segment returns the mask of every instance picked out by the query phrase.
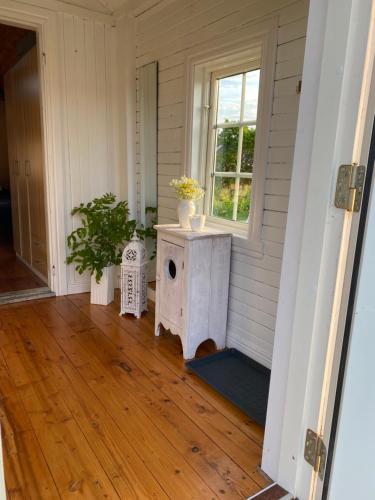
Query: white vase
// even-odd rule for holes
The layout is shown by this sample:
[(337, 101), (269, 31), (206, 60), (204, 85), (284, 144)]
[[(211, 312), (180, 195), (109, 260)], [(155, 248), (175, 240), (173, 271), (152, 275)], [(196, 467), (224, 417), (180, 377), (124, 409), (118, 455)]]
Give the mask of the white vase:
[(107, 305), (114, 300), (114, 274), (115, 266), (110, 266), (103, 269), (103, 274), (99, 283), (96, 282), (95, 273), (91, 277), (91, 286), (90, 303), (92, 304)]
[(178, 213), (179, 223), (181, 227), (182, 228), (186, 229), (190, 229), (190, 217), (194, 215), (196, 210), (195, 203), (193, 200), (180, 199), (178, 205)]

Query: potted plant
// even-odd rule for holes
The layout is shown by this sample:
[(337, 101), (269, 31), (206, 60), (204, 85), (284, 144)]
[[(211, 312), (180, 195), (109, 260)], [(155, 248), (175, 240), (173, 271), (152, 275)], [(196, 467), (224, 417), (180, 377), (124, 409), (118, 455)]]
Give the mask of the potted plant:
[(136, 228), (136, 220), (130, 220), (127, 201), (116, 202), (116, 196), (110, 192), (86, 204), (82, 203), (72, 210), (72, 215), (80, 215), (82, 225), (73, 231), (67, 238), (68, 247), (71, 252), (67, 259), (68, 264), (75, 263), (79, 275), (88, 270), (91, 274), (91, 303), (106, 305), (113, 301), (114, 295), (114, 266), (120, 265), (124, 242), (130, 240)]
[(184, 176), (179, 179), (174, 179), (170, 182), (170, 186), (174, 187), (179, 200), (178, 209), (179, 225), (180, 223), (181, 228), (188, 229), (190, 228), (190, 216), (194, 215), (196, 210), (195, 201), (201, 199), (204, 195), (204, 189), (200, 186), (198, 180)]

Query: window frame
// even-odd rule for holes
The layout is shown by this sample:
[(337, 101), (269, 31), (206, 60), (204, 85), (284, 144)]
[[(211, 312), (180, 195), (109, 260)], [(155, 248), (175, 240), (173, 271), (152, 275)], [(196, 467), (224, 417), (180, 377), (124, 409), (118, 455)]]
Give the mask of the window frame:
[(260, 85), (258, 101), (257, 136), (254, 154), (254, 162), (257, 166), (257, 174), (253, 176), (251, 212), (248, 225), (219, 219), (207, 221), (207, 225), (216, 229), (231, 232), (233, 248), (240, 252), (257, 258), (262, 257), (264, 250), (262, 237), (263, 210), (267, 201), (264, 192), (270, 135), (277, 45), (277, 19), (273, 18), (252, 26), (251, 31), (245, 30), (236, 34), (227, 35), (210, 46), (203, 49), (196, 48), (187, 53), (186, 57), (185, 150), (185, 174), (197, 178), (204, 186), (206, 182), (207, 136), (209, 114), (210, 82), (211, 73), (219, 69), (223, 69), (260, 59)]
[[(214, 191), (215, 173), (216, 141), (217, 129), (222, 128), (221, 124), (214, 123), (217, 115), (219, 79), (234, 75), (241, 74), (257, 70), (261, 70), (261, 60), (259, 59), (211, 72), (210, 85), (210, 102), (208, 111), (209, 115), (208, 121), (207, 134), (206, 168), (205, 183), (206, 190), (204, 202), (204, 212), (209, 223), (218, 224), (223, 224), (229, 227), (238, 233), (247, 233), (252, 211), (253, 192), (251, 194), (250, 203), (249, 218), (247, 222), (241, 222), (217, 217), (212, 214), (213, 196)], [(253, 173), (241, 173), (238, 169), (240, 166), (240, 159), (237, 157), (237, 165), (236, 172), (218, 174), (217, 177), (234, 177), (239, 179), (244, 178), (251, 178), (253, 187)], [(242, 120), (240, 115), (240, 120), (229, 125), (240, 128), (248, 125), (257, 127), (258, 115), (256, 121), (248, 121)], [(244, 94), (241, 98), (241, 108), (243, 108), (244, 102)], [(258, 103), (259, 105), (259, 96), (261, 83), (259, 83)], [(242, 138), (240, 138), (241, 148), (242, 153)], [(254, 164), (255, 162), (255, 148), (254, 150)], [(241, 109), (241, 116), (243, 113), (243, 109)]]

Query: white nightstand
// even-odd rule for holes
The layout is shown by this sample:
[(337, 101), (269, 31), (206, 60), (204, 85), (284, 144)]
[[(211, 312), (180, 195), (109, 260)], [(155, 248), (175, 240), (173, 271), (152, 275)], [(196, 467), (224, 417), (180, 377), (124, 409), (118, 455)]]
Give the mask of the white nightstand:
[(181, 228), (178, 224), (154, 226), (158, 231), (157, 252), (156, 298), (155, 327), (155, 336), (160, 335), (160, 324), (181, 338), (184, 359), (194, 358), (198, 346), (205, 340), (211, 339), (215, 342), (217, 350), (224, 348), (226, 343), (226, 335), (231, 244), (231, 234), (207, 228), (202, 232), (194, 232)]

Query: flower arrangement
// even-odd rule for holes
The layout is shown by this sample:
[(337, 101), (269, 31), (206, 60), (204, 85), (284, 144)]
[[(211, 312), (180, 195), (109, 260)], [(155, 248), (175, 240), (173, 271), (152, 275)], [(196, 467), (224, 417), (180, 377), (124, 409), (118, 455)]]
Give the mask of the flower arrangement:
[(199, 184), (198, 180), (189, 177), (183, 176), (179, 179), (174, 179), (170, 182), (170, 186), (174, 188), (176, 192), (179, 199), (182, 200), (197, 200), (201, 199), (204, 195), (204, 190)]

